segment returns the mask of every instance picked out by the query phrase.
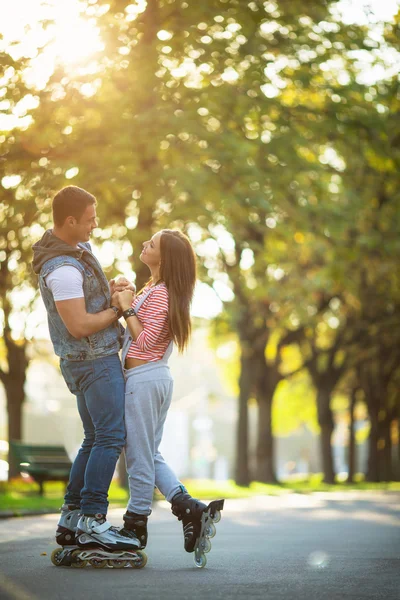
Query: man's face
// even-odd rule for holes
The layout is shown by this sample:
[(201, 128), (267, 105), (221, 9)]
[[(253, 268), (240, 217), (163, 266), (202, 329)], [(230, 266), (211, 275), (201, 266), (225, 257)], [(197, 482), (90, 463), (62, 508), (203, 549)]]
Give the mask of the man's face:
[(90, 204), (92, 205), (88, 205), (85, 211), (79, 220), (74, 219), (73, 231), (77, 242), (85, 242), (89, 241), (92, 231), (98, 226), (96, 210), (95, 204)]

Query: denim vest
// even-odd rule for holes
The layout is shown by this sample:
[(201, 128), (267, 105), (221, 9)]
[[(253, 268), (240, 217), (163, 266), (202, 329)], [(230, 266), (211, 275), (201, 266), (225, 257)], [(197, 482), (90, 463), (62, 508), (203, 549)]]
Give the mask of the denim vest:
[(88, 244), (83, 243), (78, 246), (83, 250), (78, 258), (62, 255), (52, 258), (45, 262), (40, 271), (39, 280), (40, 290), (47, 312), (50, 335), (56, 355), (64, 359), (75, 361), (90, 360), (113, 354), (118, 353), (121, 347), (121, 341), (123, 329), (117, 321), (106, 328), (88, 337), (77, 339), (70, 334), (59, 315), (57, 310), (52, 292), (47, 286), (45, 280), (46, 276), (59, 267), (67, 265), (77, 268), (83, 277), (83, 290), (87, 313), (94, 314), (100, 312), (110, 307), (111, 297), (107, 280), (98, 261), (91, 252)]

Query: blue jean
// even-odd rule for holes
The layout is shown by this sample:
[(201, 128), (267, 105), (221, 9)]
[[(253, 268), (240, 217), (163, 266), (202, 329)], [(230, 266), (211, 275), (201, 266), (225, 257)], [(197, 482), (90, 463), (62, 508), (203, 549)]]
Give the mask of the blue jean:
[(78, 409), (83, 424), (84, 440), (72, 467), (65, 497), (66, 504), (79, 506), (83, 514), (107, 514), (108, 502), (108, 492), (118, 459), (125, 442), (124, 403), (125, 383), (118, 353), (98, 359), (83, 361), (60, 360), (60, 368), (69, 390), (76, 396)]

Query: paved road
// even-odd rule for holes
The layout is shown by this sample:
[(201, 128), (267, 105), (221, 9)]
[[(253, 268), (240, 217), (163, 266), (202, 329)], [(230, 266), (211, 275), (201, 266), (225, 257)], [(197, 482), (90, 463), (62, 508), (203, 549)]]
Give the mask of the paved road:
[[(54, 547), (53, 537), (57, 515), (0, 520), (0, 600), (68, 600), (73, 599), (116, 600), (187, 600), (267, 599), (272, 600), (400, 600), (400, 494), (349, 493), (339, 494), (292, 495), (281, 498), (257, 497), (250, 500), (227, 501), (205, 570), (195, 569), (191, 556), (183, 551), (181, 525), (172, 516), (167, 505), (161, 503), (155, 508), (151, 520), (147, 567), (141, 570), (82, 569), (56, 568), (51, 564), (49, 555)], [(116, 524), (121, 522), (122, 510), (112, 510), (109, 519)]]

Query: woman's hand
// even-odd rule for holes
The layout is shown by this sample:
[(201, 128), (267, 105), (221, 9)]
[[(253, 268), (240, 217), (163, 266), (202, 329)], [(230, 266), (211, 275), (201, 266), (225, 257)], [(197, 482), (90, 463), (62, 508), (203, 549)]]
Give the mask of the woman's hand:
[(124, 311), (131, 307), (135, 294), (129, 289), (125, 289), (119, 292), (115, 292), (112, 297), (112, 304), (119, 307), (123, 311)]
[(113, 296), (115, 292), (120, 292), (126, 290), (126, 289), (131, 291), (134, 292), (136, 291), (136, 287), (134, 283), (130, 282), (124, 277), (119, 277), (118, 279), (114, 279), (110, 280), (109, 284), (110, 290), (111, 295)]

